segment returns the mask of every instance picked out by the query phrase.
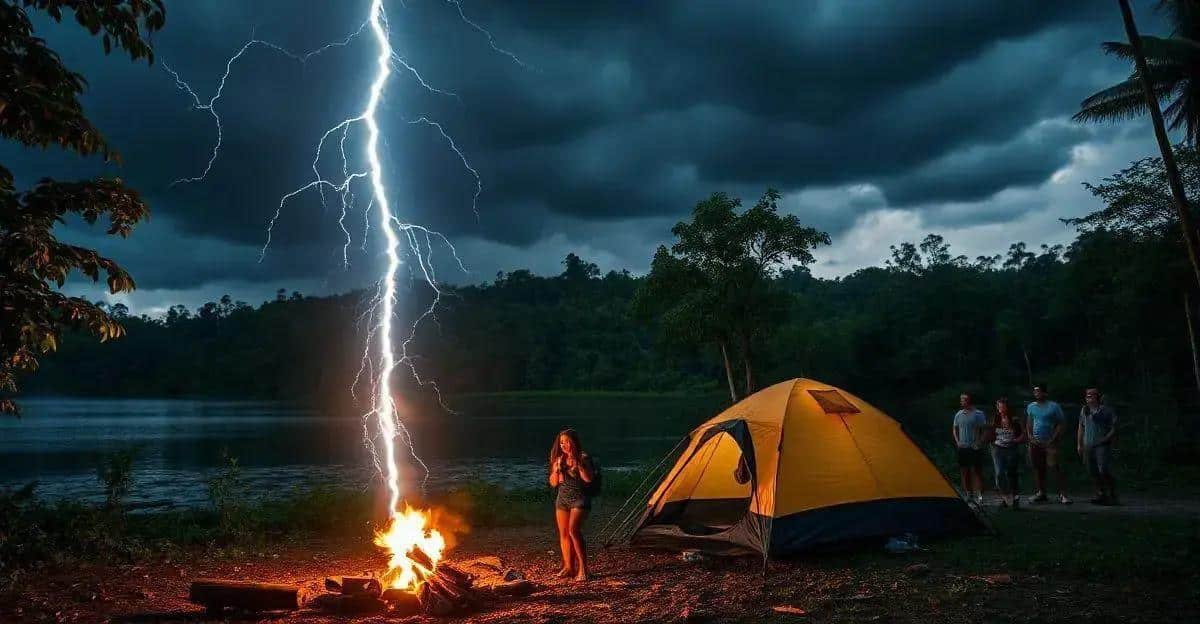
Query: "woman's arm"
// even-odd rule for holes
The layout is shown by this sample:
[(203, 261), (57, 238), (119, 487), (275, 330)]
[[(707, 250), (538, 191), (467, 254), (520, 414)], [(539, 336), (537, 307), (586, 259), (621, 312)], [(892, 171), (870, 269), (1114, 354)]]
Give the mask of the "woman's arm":
[(1025, 426), (1021, 421), (1010, 416), (1010, 428), (1014, 430), (1015, 434), (1013, 440), (1013, 444), (1020, 444), (1027, 441), (1027, 432)]
[(561, 462), (557, 461), (551, 464), (549, 478), (549, 485), (553, 488), (558, 487), (561, 481), (561, 475), (560, 470)]
[(576, 463), (576, 468), (582, 481), (590, 483), (593, 477), (592, 468), (590, 459), (586, 454), (582, 454), (578, 459)]

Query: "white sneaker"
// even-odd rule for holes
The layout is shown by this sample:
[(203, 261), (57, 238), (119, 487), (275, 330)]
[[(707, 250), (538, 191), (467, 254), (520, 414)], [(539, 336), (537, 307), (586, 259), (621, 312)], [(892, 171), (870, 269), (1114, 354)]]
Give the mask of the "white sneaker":
[(1072, 504), (1072, 500), (1064, 494), (1060, 494), (1059, 499), (1060, 503), (1064, 505), (1068, 505)]

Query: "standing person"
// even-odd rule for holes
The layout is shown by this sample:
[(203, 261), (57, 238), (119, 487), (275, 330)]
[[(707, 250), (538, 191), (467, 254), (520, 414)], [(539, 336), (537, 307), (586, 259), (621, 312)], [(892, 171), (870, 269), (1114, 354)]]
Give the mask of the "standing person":
[(590, 483), (595, 475), (590, 458), (582, 449), (578, 434), (572, 429), (565, 429), (557, 435), (550, 452), (549, 462), (550, 466), (549, 485), (557, 490), (555, 509), (556, 522), (563, 562), (563, 566), (557, 575), (562, 578), (574, 575), (576, 581), (588, 581), (586, 546), (582, 533), (582, 527), (591, 503), (585, 484)]
[(1117, 504), (1114, 479), (1111, 472), (1112, 443), (1115, 437), (1117, 420), (1115, 412), (1109, 407), (1100, 403), (1100, 394), (1098, 388), (1088, 388), (1085, 393), (1085, 404), (1081, 409), (1076, 439), (1077, 443), (1077, 450), (1083, 459), (1097, 488), (1097, 496), (1089, 502), (1099, 505)]
[(986, 419), (983, 412), (974, 407), (972, 395), (964, 393), (959, 396), (960, 408), (953, 418), (952, 434), (957, 450), (958, 462), (963, 491), (969, 501), (973, 496), (976, 503), (982, 503), (982, 459), (983, 453), (981, 446)]
[(1059, 490), (1059, 503), (1064, 504), (1071, 504), (1071, 500), (1066, 494), (1065, 477), (1057, 456), (1057, 445), (1064, 429), (1065, 417), (1058, 403), (1047, 399), (1047, 387), (1044, 383), (1033, 386), (1034, 401), (1027, 406), (1026, 413), (1030, 432), (1029, 451), (1031, 463), (1034, 469), (1035, 491), (1033, 502), (1045, 502), (1047, 498), (1045, 492), (1047, 468), (1054, 472)]
[(1019, 486), (1018, 482), (1020, 450), (1020, 445), (1026, 441), (1026, 431), (1019, 417), (1010, 414), (1007, 397), (1001, 397), (995, 402), (996, 412), (991, 450), (995, 473), (996, 486), (1000, 494), (1002, 506), (1017, 509), (1019, 505)]

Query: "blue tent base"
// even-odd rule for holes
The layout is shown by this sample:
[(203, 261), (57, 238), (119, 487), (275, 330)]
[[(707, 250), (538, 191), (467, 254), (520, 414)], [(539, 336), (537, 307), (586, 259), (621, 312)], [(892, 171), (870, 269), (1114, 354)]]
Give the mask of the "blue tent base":
[(907, 533), (912, 533), (922, 537), (934, 537), (985, 533), (988, 527), (965, 502), (958, 498), (929, 497), (885, 499), (837, 505), (776, 518), (772, 521), (769, 545), (770, 555), (774, 557), (820, 549), (833, 545), (872, 539), (882, 539)]
[[(726, 527), (691, 528), (672, 522), (679, 515), (673, 507), (681, 503), (667, 504), (656, 517), (647, 518), (631, 537), (631, 545), (675, 549), (696, 549), (718, 555), (766, 554), (775, 557), (881, 540), (909, 532), (927, 538), (987, 532), (987, 526), (965, 502), (959, 498), (923, 497), (883, 499), (830, 506), (772, 519), (748, 512), (740, 521)], [(719, 503), (719, 501), (687, 501), (692, 504)]]

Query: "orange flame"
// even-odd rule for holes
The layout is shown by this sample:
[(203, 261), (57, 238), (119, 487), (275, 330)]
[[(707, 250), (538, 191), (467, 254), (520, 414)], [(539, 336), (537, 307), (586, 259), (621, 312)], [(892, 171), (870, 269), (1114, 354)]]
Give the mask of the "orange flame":
[[(375, 534), (374, 543), (387, 551), (390, 556), (389, 567), (382, 579), (388, 587), (416, 591), (424, 580), (432, 575), (446, 548), (446, 541), (442, 533), (432, 526), (431, 513), (405, 505), (404, 512), (393, 512), (386, 530)], [(425, 562), (416, 550), (429, 558)]]

